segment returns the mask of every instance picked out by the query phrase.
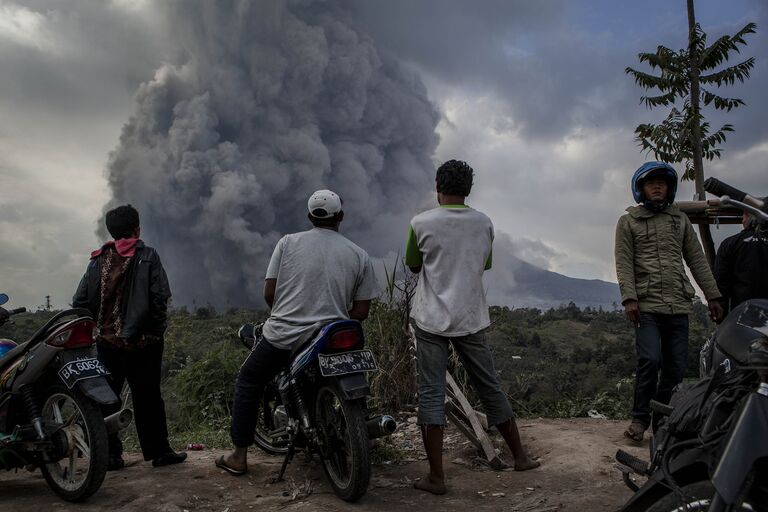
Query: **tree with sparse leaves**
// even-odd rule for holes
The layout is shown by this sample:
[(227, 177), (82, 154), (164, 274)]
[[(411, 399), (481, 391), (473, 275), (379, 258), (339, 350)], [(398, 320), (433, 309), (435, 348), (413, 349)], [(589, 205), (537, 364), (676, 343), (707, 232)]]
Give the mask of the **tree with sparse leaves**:
[[(640, 99), (650, 109), (658, 107), (672, 107), (665, 120), (658, 124), (646, 123), (638, 125), (635, 130), (636, 138), (642, 150), (653, 154), (656, 159), (670, 163), (685, 163), (684, 179), (695, 180), (696, 192), (699, 200), (705, 200), (703, 159), (711, 160), (722, 155), (720, 146), (726, 141), (726, 133), (734, 131), (732, 124), (725, 124), (715, 131), (711, 130), (701, 111), (701, 105), (718, 110), (729, 111), (745, 104), (741, 99), (722, 96), (718, 93), (720, 87), (732, 85), (747, 80), (756, 60), (752, 57), (733, 65), (725, 66), (733, 53), (740, 53), (740, 47), (746, 46), (745, 36), (756, 32), (756, 24), (749, 23), (732, 35), (724, 35), (711, 44), (707, 45), (707, 36), (695, 19), (693, 0), (687, 0), (689, 27), (688, 48), (675, 51), (660, 45), (654, 53), (639, 53), (639, 61), (650, 65), (650, 74), (627, 66), (625, 72), (632, 76), (636, 84), (653, 93)], [(711, 266), (714, 260), (714, 247), (708, 225), (701, 225), (702, 242)]]

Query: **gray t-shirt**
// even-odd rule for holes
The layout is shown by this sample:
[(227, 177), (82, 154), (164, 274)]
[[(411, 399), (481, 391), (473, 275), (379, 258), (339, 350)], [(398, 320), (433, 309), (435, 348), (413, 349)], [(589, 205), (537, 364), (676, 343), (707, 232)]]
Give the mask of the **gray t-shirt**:
[(485, 214), (464, 205), (446, 205), (424, 212), (412, 218), (405, 263), (410, 266), (422, 266), (410, 316), (419, 328), (431, 333), (449, 337), (463, 336), (481, 331), (490, 325), (489, 311), (482, 279), (485, 270), (491, 268), (492, 245), (494, 234), (492, 222)]
[(349, 318), (348, 312), (354, 300), (369, 300), (378, 296), (378, 287), (370, 258), (366, 252), (338, 232), (329, 229), (315, 228), (308, 231), (287, 235), (280, 239), (275, 248), (266, 273), (266, 279), (276, 278), (275, 298), (271, 313), (263, 327), (263, 334), (266, 340), (278, 348), (291, 349), (307, 340), (317, 328), (331, 321)]

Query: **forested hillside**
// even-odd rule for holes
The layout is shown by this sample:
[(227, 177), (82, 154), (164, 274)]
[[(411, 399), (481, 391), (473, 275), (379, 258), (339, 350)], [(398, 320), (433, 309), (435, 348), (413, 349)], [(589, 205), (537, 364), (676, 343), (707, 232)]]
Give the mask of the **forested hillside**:
[[(572, 303), (548, 311), (491, 307), (492, 324), (488, 336), (496, 357), (496, 369), (515, 409), (522, 416), (567, 417), (587, 415), (590, 410), (613, 418), (624, 418), (628, 413), (632, 392), (634, 364), (633, 331), (622, 312), (578, 307)], [(237, 342), (236, 331), (242, 323), (264, 320), (266, 312), (233, 309), (219, 313), (209, 306), (190, 311), (184, 308), (172, 310), (165, 346), (164, 388), (171, 429), (181, 438), (209, 438), (209, 432), (218, 432), (220, 440), (227, 429), (235, 375), (248, 352)], [(394, 302), (376, 302), (365, 325), (368, 346), (374, 350), (382, 371), (373, 377), (374, 407), (392, 413), (412, 407), (415, 402), (415, 374), (411, 344), (403, 329), (403, 306)], [(697, 302), (691, 321), (689, 377), (696, 377), (698, 349), (711, 330), (705, 306)], [(23, 341), (51, 316), (52, 312), (40, 311), (17, 316), (15, 322), (0, 329), (0, 337)], [(454, 372), (459, 381), (467, 381), (459, 366)]]

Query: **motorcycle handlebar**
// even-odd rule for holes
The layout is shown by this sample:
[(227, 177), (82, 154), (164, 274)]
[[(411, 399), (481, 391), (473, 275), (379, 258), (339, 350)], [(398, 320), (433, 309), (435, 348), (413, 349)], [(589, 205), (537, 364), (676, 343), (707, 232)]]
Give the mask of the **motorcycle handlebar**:
[(13, 315), (23, 313), (27, 311), (28, 310), (24, 307), (19, 307), (21, 308), (16, 308), (8, 311), (9, 315)]
[(715, 178), (709, 177), (704, 183), (704, 189), (708, 192), (719, 197), (727, 197), (758, 209), (763, 210), (766, 206), (765, 202), (758, 198), (752, 196)]
[(728, 206), (733, 206), (751, 214), (764, 222), (768, 222), (768, 214), (757, 208), (748, 204), (745, 202), (737, 201), (733, 199), (726, 195), (721, 197), (721, 204)]

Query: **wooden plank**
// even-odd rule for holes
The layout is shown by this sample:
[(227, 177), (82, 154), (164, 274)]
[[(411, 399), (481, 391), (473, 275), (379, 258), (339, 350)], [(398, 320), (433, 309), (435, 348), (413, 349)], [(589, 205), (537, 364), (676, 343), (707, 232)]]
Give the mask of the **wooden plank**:
[(446, 397), (446, 415), (448, 418), (456, 427), (476, 448), (478, 450), (483, 451), (483, 446), (474, 434), (474, 432), (470, 425), (468, 420), (461, 410), (455, 406), (453, 401), (450, 398)]
[(483, 428), (474, 410), (450, 373), (448, 371), (446, 375), (447, 384), (452, 390), (464, 414), (468, 419), (473, 430), (474, 435), (478, 440), (485, 457), (493, 469), (502, 469), (507, 466), (500, 460), (490, 439)]

